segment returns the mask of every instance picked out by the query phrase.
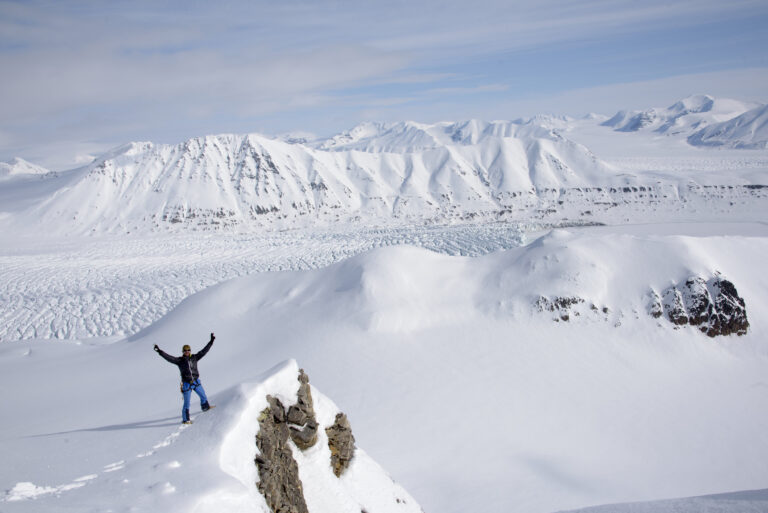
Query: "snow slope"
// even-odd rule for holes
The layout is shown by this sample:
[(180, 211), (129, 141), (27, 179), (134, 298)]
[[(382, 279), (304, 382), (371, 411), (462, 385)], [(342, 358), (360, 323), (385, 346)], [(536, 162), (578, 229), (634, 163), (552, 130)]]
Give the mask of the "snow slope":
[[(550, 226), (615, 222), (618, 218), (645, 221), (698, 219), (701, 211), (718, 211), (718, 219), (755, 220), (749, 213), (760, 209), (766, 198), (749, 187), (764, 184), (768, 158), (765, 151), (751, 155), (714, 152), (684, 144), (688, 134), (696, 144), (717, 144), (738, 147), (761, 147), (760, 110), (741, 115), (755, 104), (700, 95), (686, 98), (665, 109), (652, 109), (637, 113), (621, 112), (603, 124), (595, 115), (580, 119), (557, 116), (536, 116), (527, 120), (501, 121), (366, 123), (325, 140), (277, 139), (256, 134), (203, 136), (174, 145), (131, 143), (117, 148), (84, 167), (56, 175), (45, 175), (38, 182), (0, 180), (0, 223), (5, 231), (69, 234), (138, 233), (196, 231), (248, 232), (292, 228), (328, 228), (342, 224), (392, 226), (500, 221), (536, 222)], [(700, 128), (715, 125), (717, 136)], [(676, 164), (679, 153), (685, 156), (685, 165)], [(664, 155), (671, 148), (677, 159)], [(17, 162), (12, 169), (28, 169)], [(717, 123), (736, 123), (732, 128)], [(624, 139), (609, 134), (631, 135)]]
[[(178, 424), (165, 417), (131, 423), (35, 434), (23, 438), (32, 439), (40, 451), (27, 454), (34, 461), (44, 458), (49, 461), (49, 475), (66, 474), (80, 467), (90, 472), (63, 484), (40, 484), (43, 475), (35, 476), (36, 481), (20, 481), (4, 493), (2, 511), (227, 511), (270, 513), (270, 508), (256, 487), (259, 477), (253, 461), (258, 452), (253, 436), (259, 431), (258, 416), (268, 405), (266, 397), (271, 394), (287, 405), (296, 403), (298, 368), (295, 360), (281, 364), (257, 378), (259, 382), (243, 383), (217, 393), (217, 407), (209, 413), (196, 416), (193, 426)], [(346, 472), (339, 479), (333, 475), (330, 462), (331, 454), (325, 429), (333, 424), (338, 409), (328, 398), (312, 389), (316, 417), (320, 425), (317, 444), (304, 452), (292, 446), (304, 487), (304, 497), (311, 512), (359, 512), (361, 508), (377, 511), (420, 512), (419, 504), (359, 448)], [(57, 438), (74, 442), (47, 456), (39, 446), (49, 446), (48, 440)], [(80, 415), (76, 422), (83, 426), (103, 420), (97, 411)], [(73, 385), (71, 378), (64, 388), (88, 387), (87, 378)], [(77, 348), (70, 347), (57, 356), (67, 360)], [(14, 352), (3, 346), (3, 360), (13, 359)], [(131, 366), (137, 355), (134, 351), (123, 363)], [(112, 436), (98, 436), (99, 432), (124, 433)], [(148, 411), (134, 410), (144, 420)], [(145, 406), (156, 407), (158, 402), (147, 400)], [(116, 460), (102, 465), (105, 455)], [(50, 418), (40, 426), (51, 429)], [(39, 359), (30, 352), (25, 358)]]
[[(238, 505), (247, 492), (241, 480), (222, 470), (223, 441), (235, 428), (229, 421), (252, 396), (241, 384), (264, 381), (262, 370), (295, 357), (317, 386), (348, 414), (359, 445), (394, 476), (427, 511), (545, 512), (601, 504), (691, 496), (764, 487), (768, 476), (768, 383), (768, 325), (762, 313), (768, 304), (768, 279), (761, 270), (768, 239), (760, 235), (717, 235), (706, 225), (664, 235), (655, 227), (614, 228), (604, 227), (554, 231), (526, 246), (474, 258), (441, 255), (413, 247), (380, 248), (321, 269), (257, 274), (231, 280), (189, 297), (163, 319), (129, 339), (108, 344), (36, 341), (3, 343), (0, 347), (0, 386), (8, 391), (7, 408), (15, 413), (0, 425), (0, 442), (6, 463), (0, 471), (0, 489), (7, 491), (2, 511), (105, 509), (128, 510), (134, 500), (147, 510), (187, 510), (192, 502)], [(751, 328), (746, 336), (710, 339), (689, 326), (679, 329), (646, 313), (646, 291), (717, 270), (734, 282), (750, 313)], [(197, 417), (195, 425), (180, 431), (177, 371), (151, 352), (154, 343), (174, 353), (184, 342), (200, 348), (211, 330), (218, 340), (200, 367), (207, 392), (221, 408)], [(539, 296), (577, 296), (598, 306), (564, 322), (534, 308)], [(47, 490), (37, 498), (7, 501)]]
[(667, 135), (688, 134), (713, 124), (730, 120), (757, 106), (757, 104), (724, 98), (717, 98), (707, 95), (694, 95), (683, 99), (666, 108), (653, 108), (640, 111), (619, 111), (602, 125), (611, 127), (615, 130), (625, 132), (652, 131)]
[(132, 143), (99, 158), (86, 167), (69, 172), (71, 182), (23, 212), (9, 212), (16, 231), (33, 228), (51, 233), (147, 231), (172, 228), (225, 229), (281, 228), (303, 226), (330, 226), (339, 222), (420, 223), (454, 219), (467, 221), (480, 214), (495, 214), (519, 191), (582, 185), (589, 183), (618, 181), (614, 172), (586, 149), (549, 130), (528, 126), (509, 133), (509, 125), (488, 127), (477, 142), (479, 128), (473, 125), (465, 138), (451, 143), (397, 147), (398, 152), (387, 151), (386, 139), (381, 136), (377, 153), (352, 149), (341, 151), (326, 151), (255, 135), (226, 135), (195, 138), (175, 146)]
[(12, 177), (18, 177), (23, 176), (27, 177), (44, 175), (50, 173), (50, 171), (40, 166), (35, 165), (20, 158), (16, 158), (9, 162), (0, 162), (0, 181)]
[[(151, 233), (201, 231), (237, 233), (300, 228), (324, 229), (342, 224), (388, 226), (516, 221), (551, 226), (608, 223), (628, 219), (643, 222), (698, 220), (702, 212), (717, 211), (717, 220), (761, 220), (765, 196), (752, 187), (765, 184), (768, 155), (764, 150), (751, 154), (718, 152), (685, 144), (685, 137), (706, 126), (738, 116), (755, 104), (697, 95), (680, 101), (666, 109), (653, 109), (639, 113), (620, 113), (601, 125), (598, 116), (577, 119), (549, 115), (514, 121), (364, 123), (349, 131), (324, 140), (278, 139), (255, 134), (203, 136), (174, 145), (131, 143), (117, 148), (86, 166), (63, 173), (45, 175), (36, 181), (0, 180), (0, 226), (4, 231), (52, 234)], [(741, 128), (718, 128), (719, 139), (707, 135), (701, 142), (760, 147), (759, 116), (734, 122)]]
[[(199, 137), (177, 145), (127, 144), (80, 168), (54, 175), (15, 161), (0, 180), (0, 384), (7, 413), (0, 424), (0, 511), (266, 511), (255, 485), (253, 437), (266, 392), (289, 402), (295, 397), (299, 364), (310, 375), (321, 423), (326, 426), (340, 408), (347, 413), (361, 451), (348, 476), (339, 481), (329, 473), (327, 445), (297, 455), (311, 511), (432, 511), (543, 512), (580, 508), (596, 511), (721, 511), (742, 513), (760, 510), (768, 476), (768, 324), (768, 282), (763, 269), (768, 246), (768, 151), (691, 146), (685, 137), (757, 106), (700, 96), (644, 116), (613, 119), (624, 128), (636, 122), (639, 130), (613, 130), (598, 116), (576, 119), (545, 115), (519, 121), (367, 124), (325, 141), (291, 137), (278, 140), (254, 134)], [(745, 303), (750, 325), (745, 335), (709, 338), (694, 327), (654, 317), (654, 297), (691, 279), (711, 280), (719, 275), (733, 282)], [(212, 330), (218, 341), (200, 365), (204, 384), (217, 409), (203, 415), (194, 407), (195, 425), (180, 427), (177, 371), (151, 352), (154, 343), (175, 354), (185, 342), (201, 348)]]
[(613, 504), (574, 510), (567, 513), (721, 513), (725, 512), (732, 513), (763, 513), (768, 510), (768, 489), (763, 489), (696, 497), (647, 502), (643, 503)]
[(689, 144), (705, 146), (724, 146), (736, 148), (755, 149), (763, 149), (768, 148), (768, 105), (764, 105), (748, 111), (730, 120), (714, 124), (696, 132), (688, 138)]

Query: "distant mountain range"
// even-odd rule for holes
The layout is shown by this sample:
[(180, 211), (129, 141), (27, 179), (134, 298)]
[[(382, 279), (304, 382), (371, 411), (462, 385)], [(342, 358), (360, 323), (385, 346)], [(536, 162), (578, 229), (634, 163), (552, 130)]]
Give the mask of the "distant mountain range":
[(17, 157), (8, 162), (0, 162), (0, 181), (8, 178), (19, 177), (42, 176), (51, 173), (48, 169), (42, 167), (26, 161)]
[(760, 104), (729, 99), (719, 99), (706, 95), (695, 95), (684, 99), (666, 108), (655, 108), (639, 111), (620, 111), (602, 124), (622, 132), (652, 131), (662, 134), (687, 136), (689, 143), (695, 146), (718, 146), (755, 149), (768, 147), (768, 106)]
[[(334, 224), (341, 222), (372, 224), (445, 223), (508, 220), (520, 220), (559, 224), (604, 222), (627, 213), (647, 219), (663, 204), (662, 211), (676, 210), (685, 178), (659, 180), (657, 176), (631, 174), (598, 158), (586, 147), (565, 136), (580, 123), (600, 123), (596, 115), (582, 120), (555, 116), (538, 116), (525, 120), (422, 123), (364, 123), (348, 131), (323, 140), (269, 138), (258, 134), (204, 136), (175, 145), (132, 143), (114, 149), (83, 168), (55, 174), (19, 159), (0, 168), (0, 221), (63, 233), (125, 232), (175, 229), (228, 230), (277, 229)], [(651, 131), (686, 138), (691, 144), (740, 148), (765, 148), (767, 106), (695, 95), (664, 109), (619, 113), (601, 124), (623, 132)], [(715, 196), (733, 204), (732, 192)]]
[(756, 149), (763, 149), (768, 148), (768, 105), (762, 105), (746, 112), (730, 120), (710, 125), (688, 137), (688, 142), (693, 145), (700, 146), (722, 146), (735, 148)]

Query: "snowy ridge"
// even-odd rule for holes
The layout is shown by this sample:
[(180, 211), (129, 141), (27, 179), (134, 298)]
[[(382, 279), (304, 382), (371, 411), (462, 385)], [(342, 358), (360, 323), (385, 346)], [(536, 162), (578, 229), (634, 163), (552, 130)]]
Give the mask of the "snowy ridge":
[[(515, 121), (365, 123), (324, 141), (298, 137), (270, 138), (258, 134), (201, 136), (176, 145), (157, 145), (145, 142), (122, 145), (86, 166), (19, 187), (12, 183), (0, 183), (0, 220), (8, 231), (79, 234), (175, 232), (188, 230), (239, 232), (335, 226), (341, 224), (391, 226), (509, 221), (536, 222), (549, 226), (614, 222), (618, 218), (651, 221), (660, 219), (691, 220), (701, 209), (738, 219), (762, 209), (764, 196), (749, 187), (765, 183), (753, 169), (764, 169), (765, 157), (709, 155), (692, 149), (680, 165), (659, 165), (657, 155), (660, 143), (638, 138), (638, 154), (608, 162), (577, 141), (600, 124), (594, 116), (578, 120), (562, 116), (544, 115)], [(763, 142), (764, 109), (738, 116), (755, 104), (700, 95), (683, 99), (670, 107), (634, 113), (621, 112), (603, 124), (616, 130), (691, 135), (692, 144), (759, 148)], [(617, 143), (628, 144), (627, 139), (611, 139), (609, 153)], [(713, 124), (716, 133), (699, 130)], [(716, 124), (731, 119), (734, 127)]]
[[(254, 458), (257, 452), (253, 439), (259, 430), (258, 415), (267, 405), (267, 395), (275, 396), (286, 404), (296, 403), (299, 369), (295, 361), (287, 361), (266, 372), (257, 383), (243, 383), (217, 394), (217, 408), (209, 414), (195, 416), (195, 426), (179, 426), (164, 439), (136, 455), (105, 466), (68, 484), (52, 486), (25, 482), (16, 483), (0, 499), (8, 507), (33, 501), (36, 507), (50, 510), (59, 509), (62, 503), (76, 504), (78, 509), (109, 506), (121, 508), (119, 497), (129, 497), (131, 507), (150, 511), (181, 511), (216, 512), (222, 510), (248, 512), (272, 513), (264, 498), (255, 487), (258, 480)], [(311, 450), (301, 451), (294, 446), (293, 451), (304, 487), (304, 496), (310, 511), (330, 513), (340, 512), (359, 513), (362, 505), (376, 510), (405, 513), (421, 511), (415, 500), (358, 447), (343, 479), (336, 478), (331, 471), (330, 454), (325, 428), (331, 426), (339, 410), (334, 403), (313, 388), (315, 411), (320, 426), (317, 443)]]
[(497, 217), (518, 194), (536, 195), (537, 189), (619, 181), (614, 172), (584, 147), (567, 140), (555, 132), (533, 125), (485, 124), (470, 121), (443, 138), (456, 138), (450, 145), (435, 137), (427, 144), (411, 142), (445, 130), (437, 125), (417, 130), (400, 130), (391, 146), (403, 150), (401, 139), (406, 137), (411, 151), (396, 153), (382, 151), (390, 147), (386, 137), (376, 137), (376, 152), (353, 149), (325, 151), (255, 135), (226, 135), (195, 138), (175, 146), (134, 143), (117, 149), (86, 167), (72, 172), (73, 183), (15, 217), (20, 223), (30, 219), (38, 229), (71, 232), (121, 232), (179, 228), (218, 229), (274, 228), (332, 224), (341, 221), (377, 220), (379, 224), (468, 220), (481, 216)]
[(542, 115), (534, 117), (526, 121), (493, 121), (471, 120), (460, 122), (444, 122), (433, 124), (426, 124), (410, 121), (394, 123), (363, 123), (349, 131), (315, 143), (316, 148), (336, 151), (355, 150), (376, 153), (411, 153), (453, 145), (476, 145), (493, 138), (515, 138), (522, 139), (541, 138), (558, 140), (562, 137), (551, 129), (564, 127), (569, 118)]
[[(492, 225), (396, 229), (316, 233), (294, 232), (288, 241), (279, 234), (237, 237), (211, 236), (179, 236), (172, 239), (140, 239), (124, 241), (89, 239), (79, 242), (79, 249), (65, 243), (42, 252), (34, 246), (25, 248), (16, 243), (16, 252), (0, 257), (0, 279), (5, 285), (0, 297), (4, 307), (0, 316), (0, 340), (6, 341), (46, 338), (69, 339), (131, 335), (159, 320), (189, 295), (222, 281), (254, 273), (321, 268), (376, 248), (407, 244), (454, 256), (478, 256), (523, 245), (526, 238), (515, 225)], [(535, 286), (523, 297), (526, 308), (531, 308), (542, 295), (550, 299), (579, 295), (589, 301), (574, 307), (591, 315), (590, 302), (600, 307), (648, 310), (645, 305), (622, 305), (623, 298), (611, 305), (599, 297), (584, 297), (577, 287), (564, 291)], [(653, 290), (660, 295), (673, 283), (683, 283), (694, 274), (708, 280), (718, 268), (696, 269), (660, 280)], [(529, 248), (531, 267), (535, 259), (565, 258)], [(640, 287), (633, 294), (634, 301), (641, 302), (652, 289)], [(678, 258), (671, 249), (667, 257), (671, 260)], [(626, 252), (623, 258), (632, 259), (632, 252)], [(493, 297), (489, 301), (505, 301), (500, 297)], [(588, 270), (594, 264), (582, 261)], [(497, 290), (492, 282), (487, 291)], [(560, 317), (553, 310), (549, 317)], [(636, 254), (645, 254), (641, 246)], [(606, 248), (607, 255), (616, 250)], [(523, 272), (521, 283), (527, 282)]]
[(708, 95), (694, 95), (681, 100), (666, 108), (655, 108), (639, 111), (619, 111), (611, 118), (602, 124), (621, 132), (652, 131), (668, 135), (683, 134), (690, 134), (707, 126), (732, 119), (757, 106), (757, 104), (729, 99), (715, 98)]
[[(362, 508), (403, 513), (419, 513), (421, 509), (413, 498), (390, 478), (365, 452), (357, 447), (350, 466), (341, 479), (334, 476), (331, 469), (331, 454), (325, 429), (333, 424), (339, 408), (326, 397), (313, 388), (312, 395), (316, 417), (319, 425), (317, 442), (311, 449), (303, 451), (292, 445), (293, 458), (297, 461), (305, 499), (309, 511), (330, 513), (339, 512), (358, 513)], [(255, 451), (250, 453), (245, 449), (253, 446), (254, 435), (259, 431), (258, 419), (261, 412), (268, 407), (267, 396), (275, 397), (287, 406), (296, 403), (299, 370), (296, 362), (292, 360), (280, 365), (271, 371), (271, 375), (258, 384), (241, 385), (236, 398), (237, 406), (229, 416), (232, 422), (223, 430), (218, 450), (220, 469), (242, 483), (241, 493), (231, 496), (229, 492), (215, 491), (198, 500), (211, 511), (219, 511), (226, 505), (239, 511), (256, 511), (271, 513), (271, 509), (253, 486), (259, 479), (253, 459)]]
[[(696, 238), (674, 237), (603, 236), (598, 228), (588, 232), (556, 230), (529, 245), (474, 258), (439, 255), (416, 247), (398, 246), (382, 248), (350, 258), (326, 268), (303, 272), (298, 276), (286, 273), (247, 277), (220, 285), (213, 294), (222, 297), (243, 297), (239, 307), (241, 314), (252, 308), (279, 318), (287, 311), (304, 310), (316, 313), (318, 323), (333, 312), (350, 310), (349, 320), (369, 332), (411, 332), (487, 316), (500, 319), (535, 318), (546, 321), (616, 325), (632, 321), (669, 329), (676, 328), (671, 324), (660, 324), (652, 314), (649, 298), (676, 283), (683, 283), (693, 276), (707, 280), (719, 274), (731, 279), (746, 299), (748, 311), (754, 301), (760, 304), (767, 299), (764, 293), (754, 289), (736, 265), (727, 265), (737, 247), (748, 260), (765, 249), (763, 239), (733, 241), (728, 244), (720, 237)], [(554, 303), (558, 299), (574, 300), (564, 309), (542, 308), (544, 302)], [(227, 322), (240, 322), (239, 315), (227, 317)], [(714, 258), (716, 254), (729, 254), (727, 258)], [(568, 319), (562, 319), (562, 312), (570, 313)], [(193, 306), (182, 304), (184, 310)], [(719, 245), (731, 246), (724, 250)]]
[(713, 124), (689, 136), (688, 141), (691, 145), (702, 146), (720, 146), (749, 149), (763, 149), (768, 148), (768, 104), (748, 111), (730, 120), (719, 123)]
[(23, 177), (42, 176), (51, 173), (49, 170), (37, 165), (31, 163), (17, 157), (9, 162), (0, 162), (0, 180), (7, 179), (13, 177)]

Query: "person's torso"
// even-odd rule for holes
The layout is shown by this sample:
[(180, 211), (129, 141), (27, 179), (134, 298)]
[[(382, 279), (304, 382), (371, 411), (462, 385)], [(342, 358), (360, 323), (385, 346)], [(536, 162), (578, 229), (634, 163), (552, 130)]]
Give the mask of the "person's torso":
[(200, 377), (197, 368), (197, 360), (193, 354), (192, 356), (188, 357), (182, 357), (181, 361), (178, 364), (182, 379), (182, 381), (189, 382)]

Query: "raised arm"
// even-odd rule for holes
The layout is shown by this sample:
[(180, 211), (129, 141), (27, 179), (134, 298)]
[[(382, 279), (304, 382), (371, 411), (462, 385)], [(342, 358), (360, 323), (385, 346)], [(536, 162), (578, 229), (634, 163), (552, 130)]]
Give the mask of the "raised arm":
[(167, 361), (174, 364), (178, 364), (180, 360), (180, 358), (179, 357), (175, 357), (168, 354), (162, 350), (156, 345), (154, 345), (153, 349), (163, 358)]
[(215, 337), (213, 333), (211, 333), (210, 340), (202, 350), (195, 354), (196, 359), (200, 359), (204, 357), (210, 349), (215, 339)]

